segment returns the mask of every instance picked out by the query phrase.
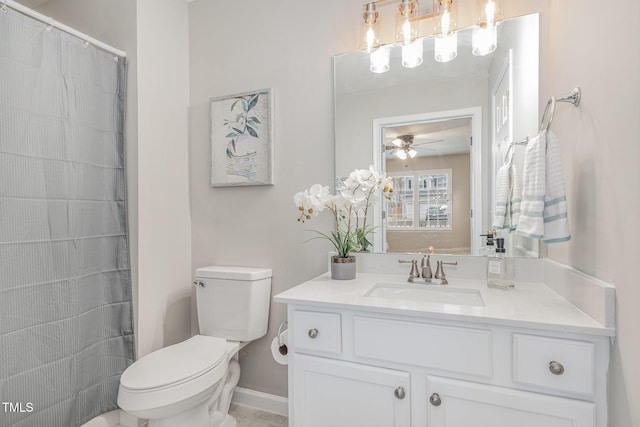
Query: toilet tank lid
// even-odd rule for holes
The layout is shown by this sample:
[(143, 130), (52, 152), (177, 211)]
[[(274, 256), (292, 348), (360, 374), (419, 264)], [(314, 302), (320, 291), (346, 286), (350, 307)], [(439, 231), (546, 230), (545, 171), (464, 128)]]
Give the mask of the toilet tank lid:
[(203, 267), (196, 269), (196, 277), (203, 278), (219, 279), (238, 280), (259, 280), (272, 277), (272, 270), (268, 268), (255, 268), (247, 267), (225, 266), (209, 266), (207, 267)]

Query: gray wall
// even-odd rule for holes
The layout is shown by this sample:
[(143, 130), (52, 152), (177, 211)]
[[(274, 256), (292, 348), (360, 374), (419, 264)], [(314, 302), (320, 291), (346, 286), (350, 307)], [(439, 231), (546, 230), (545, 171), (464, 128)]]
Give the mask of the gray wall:
[[(293, 202), (293, 194), (316, 183), (333, 186), (333, 137), (332, 56), (336, 53), (352, 49), (358, 30), (360, 1), (334, 1), (313, 5), (293, 0), (275, 2), (246, 0), (225, 2), (201, 0), (190, 3), (190, 63), (191, 67), (190, 160), (193, 268), (211, 264), (268, 267), (273, 269), (272, 289), (275, 294), (326, 271), (329, 246), (323, 241), (304, 242), (313, 235), (305, 230), (311, 228), (328, 229), (328, 218), (319, 217), (303, 225), (296, 221), (298, 213)], [(265, 187), (209, 188), (210, 151), (209, 136), (209, 98), (272, 87), (275, 103), (275, 185)], [(270, 344), (279, 326), (286, 318), (286, 306), (272, 303), (268, 335), (245, 348), (240, 355), (242, 371), (240, 386), (280, 395), (287, 395), (287, 368), (277, 364), (271, 357)]]

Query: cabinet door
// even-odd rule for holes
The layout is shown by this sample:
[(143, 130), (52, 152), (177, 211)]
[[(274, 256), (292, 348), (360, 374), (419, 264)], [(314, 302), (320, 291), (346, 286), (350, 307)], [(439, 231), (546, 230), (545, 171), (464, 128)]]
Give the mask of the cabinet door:
[(410, 427), (410, 381), (408, 372), (398, 371), (311, 356), (294, 354), (292, 363), (293, 367), (293, 388), (290, 392), (293, 408), (291, 427), (354, 427), (358, 426), (377, 427)]
[(433, 377), (428, 377), (427, 398), (429, 427), (542, 427), (595, 427), (595, 405), (592, 403), (570, 399), (479, 384)]

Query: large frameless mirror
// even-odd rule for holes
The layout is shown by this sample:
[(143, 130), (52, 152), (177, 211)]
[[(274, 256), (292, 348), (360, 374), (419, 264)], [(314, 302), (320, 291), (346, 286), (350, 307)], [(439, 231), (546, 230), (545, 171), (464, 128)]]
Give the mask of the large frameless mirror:
[[(370, 56), (361, 50), (334, 57), (335, 141), (335, 168), (337, 177), (346, 177), (352, 170), (367, 168), (371, 163), (394, 179), (394, 196), (374, 209), (373, 221), (376, 227), (372, 237), (374, 252), (411, 252), (479, 255), (484, 243), (482, 235), (493, 228), (496, 202), (494, 176), (507, 158), (522, 170), (525, 145), (514, 143), (536, 134), (538, 121), (539, 16), (534, 14), (503, 21), (498, 28), (498, 47), (492, 54), (476, 57), (471, 52), (472, 28), (458, 31), (458, 53), (454, 60), (443, 64), (434, 60), (434, 41), (432, 37), (423, 39), (424, 63), (414, 68), (401, 67), (401, 46), (391, 46), (390, 70), (380, 74), (370, 72)], [(499, 236), (505, 237), (511, 255), (538, 257), (538, 242), (512, 233), (508, 226), (496, 229)]]

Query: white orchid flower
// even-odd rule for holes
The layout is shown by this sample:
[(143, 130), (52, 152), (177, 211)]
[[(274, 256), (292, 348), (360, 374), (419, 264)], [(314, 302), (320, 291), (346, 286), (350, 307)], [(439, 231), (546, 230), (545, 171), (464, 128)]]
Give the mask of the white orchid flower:
[(322, 186), (319, 184), (314, 184), (307, 190), (294, 194), (294, 202), (298, 208), (306, 214), (317, 216), (326, 207), (326, 203), (331, 197), (328, 186)]
[(330, 201), (332, 196), (329, 191), (329, 187), (318, 184), (315, 184), (310, 187), (309, 192), (310, 201), (313, 207), (316, 212), (321, 212), (326, 206), (328, 201)]
[(366, 237), (372, 230), (371, 226), (367, 227), (367, 211), (374, 201), (383, 193), (387, 199), (392, 189), (392, 180), (377, 172), (371, 165), (368, 169), (356, 169), (342, 182), (336, 183), (336, 194), (330, 194), (329, 187), (318, 184), (313, 185), (308, 189), (294, 194), (294, 202), (300, 211), (298, 221), (303, 223), (322, 212), (325, 208), (333, 213), (335, 218), (334, 230), (330, 233), (317, 232), (320, 237), (330, 240), (341, 257), (347, 256), (350, 251), (365, 249), (372, 243)]

